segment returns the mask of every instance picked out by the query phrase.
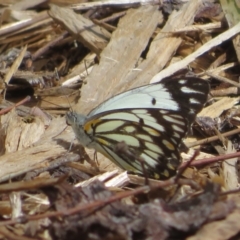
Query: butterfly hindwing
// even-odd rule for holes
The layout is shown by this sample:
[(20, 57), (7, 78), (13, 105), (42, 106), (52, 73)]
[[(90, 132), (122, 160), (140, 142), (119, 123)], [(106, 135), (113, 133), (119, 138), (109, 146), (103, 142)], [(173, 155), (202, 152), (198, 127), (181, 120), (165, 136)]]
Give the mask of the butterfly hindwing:
[[(97, 116), (98, 122), (94, 119), (92, 119), (92, 129), (88, 134), (94, 136), (94, 141), (98, 143), (104, 150), (102, 153), (107, 152), (111, 159), (119, 166), (129, 171), (140, 174), (142, 173), (142, 165), (140, 159), (145, 160), (145, 167), (150, 176), (158, 178), (157, 175), (162, 174), (161, 179), (164, 175), (165, 178), (170, 176), (172, 172), (176, 171), (177, 166), (179, 165), (180, 159), (178, 148), (182, 138), (185, 137), (188, 127), (188, 122), (182, 116), (170, 113), (170, 111), (155, 109), (148, 110), (144, 109), (129, 109), (119, 111), (117, 110), (108, 112), (108, 113), (101, 116)], [(122, 140), (127, 146), (127, 151), (117, 150)]]

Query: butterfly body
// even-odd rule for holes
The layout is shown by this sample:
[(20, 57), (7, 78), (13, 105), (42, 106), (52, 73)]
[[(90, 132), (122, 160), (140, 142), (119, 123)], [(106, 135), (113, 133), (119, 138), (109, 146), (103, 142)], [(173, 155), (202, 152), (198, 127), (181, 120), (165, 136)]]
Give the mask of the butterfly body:
[[(144, 162), (144, 167), (149, 176), (155, 178), (167, 178), (173, 175), (181, 161), (179, 150), (181, 144), (197, 114), (202, 108), (206, 101), (209, 90), (208, 83), (198, 78), (179, 78), (175, 79), (167, 79), (155, 84), (139, 87), (117, 95), (107, 100), (94, 109), (86, 116), (73, 112), (67, 113), (66, 118), (68, 124), (71, 125), (77, 138), (83, 146), (94, 149), (107, 157), (120, 167), (131, 172), (138, 174), (143, 174), (143, 167), (142, 162)], [(119, 150), (120, 143), (124, 143), (127, 147)]]

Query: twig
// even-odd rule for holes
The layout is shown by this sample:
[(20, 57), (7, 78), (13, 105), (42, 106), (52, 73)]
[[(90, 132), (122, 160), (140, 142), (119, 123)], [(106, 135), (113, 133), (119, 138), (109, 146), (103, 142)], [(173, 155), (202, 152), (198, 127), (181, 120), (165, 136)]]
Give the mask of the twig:
[(5, 108), (0, 111), (0, 115), (4, 114), (10, 111), (14, 108), (24, 104), (29, 101), (30, 101), (31, 98), (32, 97), (28, 96), (19, 102), (10, 107)]
[(89, 2), (77, 4), (73, 4), (72, 7), (73, 9), (78, 10), (85, 10), (90, 9), (94, 7), (101, 7), (108, 6), (112, 5), (112, 6), (116, 5), (121, 6), (129, 6), (134, 7), (131, 5), (146, 5), (159, 4), (159, 0), (120, 0), (122, 1), (116, 0), (109, 0), (105, 1), (99, 1)]
[[(205, 159), (199, 159), (193, 162), (191, 162), (190, 166), (194, 166), (196, 167), (202, 165), (214, 163), (220, 161), (224, 161), (228, 159), (239, 157), (240, 157), (240, 152), (235, 152), (237, 153), (232, 153), (224, 155), (213, 157)], [(180, 169), (183, 168), (185, 168), (186, 165), (189, 165), (188, 162), (186, 162), (181, 164)]]
[(32, 56), (32, 60), (34, 61), (40, 56), (41, 56), (51, 48), (51, 47), (56, 45), (56, 43), (57, 43), (61, 40), (65, 38), (68, 34), (68, 32), (66, 31), (64, 32), (58, 37), (50, 42), (49, 42), (44, 46), (37, 50)]
[(192, 166), (193, 161), (194, 161), (199, 154), (199, 153), (198, 149), (197, 152), (196, 150), (190, 160), (185, 163), (183, 166), (183, 163), (180, 167), (175, 180), (177, 182), (178, 180), (182, 175), (186, 169), (190, 166)]
[(159, 82), (160, 80), (164, 78), (172, 75), (176, 72), (182, 69), (183, 69), (189, 64), (197, 58), (203, 54), (207, 52), (214, 47), (219, 45), (223, 42), (231, 38), (240, 32), (240, 22), (233, 27), (226, 31), (209, 41), (194, 52), (186, 57), (182, 60), (170, 65), (170, 66), (166, 68), (152, 78), (150, 82), (151, 83)]
[[(197, 141), (196, 141), (192, 143), (185, 143), (188, 148), (189, 148), (200, 145), (209, 143), (214, 141), (219, 140), (219, 136), (217, 135), (210, 137)], [(228, 132), (220, 134), (224, 137), (228, 137), (235, 134), (240, 133), (240, 129), (235, 129)]]
[(207, 71), (206, 74), (207, 75), (212, 77), (216, 79), (225, 83), (227, 83), (237, 87), (240, 88), (240, 83), (238, 83), (234, 81), (219, 75), (212, 73)]
[(77, 213), (91, 210), (92, 211), (98, 208), (108, 204), (131, 196), (140, 194), (151, 190), (160, 188), (164, 188), (171, 185), (175, 183), (175, 178), (171, 178), (167, 180), (157, 183), (152, 186), (151, 187), (147, 186), (140, 187), (131, 191), (125, 191), (112, 196), (105, 200), (101, 200), (95, 201), (78, 206), (69, 209), (64, 211), (48, 212), (49, 213), (40, 214), (33, 216), (26, 216), (15, 219), (0, 222), (0, 226), (11, 225), (21, 222), (23, 222), (33, 220), (39, 220), (39, 219), (55, 217), (66, 216), (72, 215)]

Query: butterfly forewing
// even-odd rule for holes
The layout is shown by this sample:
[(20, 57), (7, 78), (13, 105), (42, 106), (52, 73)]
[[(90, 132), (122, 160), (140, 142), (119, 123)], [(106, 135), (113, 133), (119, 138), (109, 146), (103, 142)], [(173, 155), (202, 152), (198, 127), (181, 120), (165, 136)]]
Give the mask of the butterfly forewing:
[[(83, 122), (76, 127), (72, 125), (76, 135), (81, 143), (85, 146), (93, 148), (102, 153), (122, 168), (138, 174), (143, 174), (143, 161), (144, 167), (150, 177), (159, 178), (168, 178), (174, 174), (181, 160), (179, 152), (179, 148), (182, 140), (188, 132), (190, 126), (206, 101), (209, 90), (208, 83), (198, 78), (180, 78), (178, 79), (165, 79), (159, 83), (145, 86), (128, 91), (109, 99), (90, 112), (86, 119), (76, 122)], [(126, 144), (127, 148), (119, 150), (119, 146), (122, 142)], [(80, 127), (83, 131), (77, 131)]]
[(165, 79), (158, 83), (147, 85), (124, 92), (113, 97), (107, 100), (91, 111), (88, 115), (89, 118), (97, 114), (113, 110), (122, 109), (135, 109), (142, 108), (146, 109), (151, 108), (155, 108), (176, 111), (192, 110), (196, 113), (201, 109), (203, 105), (206, 101), (206, 91), (208, 94), (209, 88), (208, 83), (198, 78), (188, 78), (182, 79)]

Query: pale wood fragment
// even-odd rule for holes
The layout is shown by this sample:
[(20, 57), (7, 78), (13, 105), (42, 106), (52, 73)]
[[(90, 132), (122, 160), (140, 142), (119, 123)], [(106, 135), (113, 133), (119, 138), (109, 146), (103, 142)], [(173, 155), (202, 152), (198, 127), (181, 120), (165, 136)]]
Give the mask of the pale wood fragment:
[(219, 45), (223, 42), (231, 38), (240, 32), (240, 22), (233, 27), (214, 38), (206, 43), (194, 52), (182, 60), (176, 63), (171, 65), (152, 78), (151, 83), (153, 83), (159, 81), (159, 80), (172, 75), (176, 72), (184, 68), (198, 57), (203, 54), (207, 52), (214, 47)]
[[(225, 189), (228, 190), (232, 190), (237, 189), (238, 185), (239, 187), (238, 178), (237, 167), (238, 157), (236, 157), (224, 161), (222, 162), (222, 166), (223, 170), (222, 173), (225, 185)], [(232, 142), (228, 140), (227, 143), (227, 147), (225, 155), (226, 154), (235, 153), (237, 152), (233, 146)]]
[[(185, 239), (190, 240), (203, 240), (201, 239), (207, 240), (211, 240), (215, 239), (222, 240), (230, 239), (239, 233), (240, 229), (239, 218), (240, 220), (240, 209), (236, 208), (233, 212), (229, 214), (226, 218), (221, 220), (208, 223), (207, 223), (198, 230), (194, 235), (187, 238)], [(234, 201), (238, 203), (238, 199)]]
[(232, 98), (226, 97), (223, 98), (209, 106), (203, 109), (198, 115), (198, 116), (209, 117), (215, 119), (213, 118), (219, 117), (222, 113), (224, 111), (230, 109), (236, 104), (238, 103), (239, 99), (239, 97)]
[(6, 131), (5, 148), (7, 153), (15, 152), (31, 146), (41, 138), (41, 136), (44, 132), (45, 131), (43, 122), (38, 118), (35, 118), (33, 122), (31, 123), (25, 123), (22, 118), (18, 116), (14, 109), (6, 115), (5, 114), (4, 119), (7, 121), (2, 125), (7, 126)]
[(81, 98), (76, 107), (77, 111), (86, 114), (100, 103), (121, 90), (118, 86), (120, 84), (126, 84), (126, 75), (135, 68), (135, 66), (142, 52), (146, 47), (150, 38), (152, 35), (158, 23), (160, 15), (157, 6), (147, 6), (136, 9), (132, 9), (128, 10), (126, 15), (121, 19), (115, 32), (113, 32), (111, 40), (107, 46), (102, 52), (100, 56), (100, 61), (99, 65), (95, 65), (90, 75), (86, 78), (87, 84), (82, 87), (81, 94)]
[(27, 46), (25, 46), (19, 54), (17, 58), (15, 60), (8, 72), (6, 73), (5, 78), (4, 80), (6, 84), (10, 84), (9, 83), (13, 75), (18, 69), (18, 68), (20, 65), (22, 61), (27, 50)]
[(163, 1), (155, 0), (124, 0), (118, 1), (120, 0), (102, 0), (104, 1), (99, 1), (85, 2), (71, 5), (73, 6), (71, 7), (77, 10), (83, 10), (90, 9), (95, 7), (99, 7), (114, 6), (114, 5), (119, 6), (131, 7), (135, 6), (153, 4), (158, 4), (162, 2)]
[(100, 53), (105, 47), (106, 46), (111, 35), (107, 30), (98, 26), (90, 20), (86, 18), (79, 14), (74, 13), (74, 11), (69, 8), (63, 7), (64, 8), (51, 4), (50, 5), (51, 9), (50, 9), (49, 13), (52, 18), (57, 22), (61, 24), (72, 34), (85, 46), (90, 49), (97, 54), (101, 54)]
[(6, 24), (0, 28), (0, 40), (5, 39), (6, 36), (4, 35), (11, 34), (13, 31), (15, 35), (16, 34), (20, 31), (29, 27), (33, 26), (33, 24), (40, 23), (41, 26), (43, 21), (50, 18), (49, 17), (45, 11), (38, 14), (34, 17), (20, 21), (12, 23)]
[[(176, 30), (192, 24), (195, 16), (199, 10), (203, 6), (201, 0), (197, 0), (195, 1), (190, 1), (183, 6), (179, 11), (173, 11), (163, 28), (156, 36), (153, 40), (150, 47), (146, 60), (141, 63), (138, 67), (142, 71), (136, 72), (130, 72), (126, 79), (126, 83), (131, 81), (129, 88), (133, 88), (142, 85), (149, 84), (154, 75), (161, 71), (172, 58), (182, 41), (181, 37), (177, 35), (169, 35)], [(162, 79), (157, 77), (154, 82), (160, 81)]]
[(1, 164), (0, 173), (0, 182), (8, 180), (12, 178), (20, 175), (32, 170), (48, 166), (50, 161), (62, 155), (68, 151), (69, 145), (69, 139), (73, 139), (73, 135), (72, 131), (62, 131), (66, 128), (65, 122), (65, 118), (61, 118), (57, 117), (59, 118), (54, 118), (50, 126), (44, 133), (39, 141), (33, 146), (21, 150), (16, 152), (6, 154), (0, 157), (0, 166)]
[[(239, 3), (235, 3), (238, 1), (234, 1), (220, 0), (221, 5), (229, 26), (230, 27), (232, 27), (240, 21), (240, 16), (239, 12), (240, 8)], [(232, 40), (238, 60), (239, 62), (240, 60), (240, 35), (236, 35)]]
[(220, 29), (222, 26), (221, 22), (215, 22), (213, 23), (209, 23), (201, 25), (199, 24), (187, 26), (179, 29), (175, 29), (174, 33), (178, 33), (195, 32), (209, 32), (207, 33), (214, 31), (212, 30)]

